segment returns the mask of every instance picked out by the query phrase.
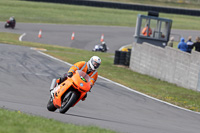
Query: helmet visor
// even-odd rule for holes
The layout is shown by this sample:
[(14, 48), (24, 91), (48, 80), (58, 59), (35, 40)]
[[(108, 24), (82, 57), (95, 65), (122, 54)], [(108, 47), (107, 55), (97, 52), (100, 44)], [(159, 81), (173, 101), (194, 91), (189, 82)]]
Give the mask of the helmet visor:
[(96, 70), (100, 65), (100, 64), (93, 60), (92, 59), (92, 64)]

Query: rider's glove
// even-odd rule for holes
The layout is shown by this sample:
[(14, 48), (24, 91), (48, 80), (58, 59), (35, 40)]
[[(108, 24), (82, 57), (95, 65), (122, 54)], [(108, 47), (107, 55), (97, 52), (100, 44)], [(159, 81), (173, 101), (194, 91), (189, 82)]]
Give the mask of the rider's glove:
[(56, 81), (56, 83), (60, 83), (60, 79), (59, 77)]
[(65, 73), (63, 76), (63, 77), (58, 78), (56, 81), (56, 83), (60, 84), (66, 80), (68, 76), (67, 75), (69, 74)]
[(73, 75), (73, 73), (72, 72), (68, 72), (67, 76), (70, 77), (74, 76)]

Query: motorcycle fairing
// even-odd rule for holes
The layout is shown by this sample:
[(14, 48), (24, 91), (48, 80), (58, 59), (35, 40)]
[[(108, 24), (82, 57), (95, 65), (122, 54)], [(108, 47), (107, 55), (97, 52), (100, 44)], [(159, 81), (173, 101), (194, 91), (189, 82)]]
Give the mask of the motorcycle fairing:
[(76, 105), (86, 94), (90, 89), (90, 79), (86, 78), (89, 80), (87, 82), (84, 77), (84, 76), (88, 76), (81, 73), (83, 75), (79, 75), (78, 71), (80, 72), (80, 70), (79, 70), (74, 74), (72, 78), (69, 78), (62, 83), (60, 85), (55, 88), (54, 98), (53, 103), (56, 108), (60, 108), (61, 106), (62, 100), (62, 96), (67, 92), (70, 90), (74, 90), (77, 94), (79, 97), (79, 98), (72, 107)]
[(53, 102), (54, 106), (59, 107), (61, 107), (61, 103), (62, 101), (61, 100), (63, 99), (61, 99), (64, 93), (72, 86), (72, 82), (71, 82), (68, 80), (67, 80), (62, 83), (56, 88), (55, 89), (54, 98)]

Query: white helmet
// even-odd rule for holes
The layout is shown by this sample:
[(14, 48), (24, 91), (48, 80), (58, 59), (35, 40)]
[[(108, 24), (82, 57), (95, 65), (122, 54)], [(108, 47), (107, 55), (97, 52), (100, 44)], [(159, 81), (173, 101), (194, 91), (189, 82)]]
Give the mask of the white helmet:
[(95, 70), (99, 67), (101, 63), (101, 59), (97, 56), (92, 56), (94, 57), (91, 57), (89, 61), (88, 60), (89, 67), (93, 70)]

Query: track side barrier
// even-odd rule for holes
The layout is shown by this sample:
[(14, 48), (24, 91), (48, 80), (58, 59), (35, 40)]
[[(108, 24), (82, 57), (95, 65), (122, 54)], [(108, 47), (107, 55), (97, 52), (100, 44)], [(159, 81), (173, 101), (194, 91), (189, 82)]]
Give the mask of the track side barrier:
[(68, 4), (79, 5), (89, 6), (98, 7), (114, 8), (123, 9), (131, 10), (146, 11), (152, 11), (164, 13), (177, 14), (185, 15), (196, 16), (200, 16), (200, 10), (188, 9), (179, 8), (163, 7), (154, 6), (150, 5), (134, 4), (119, 3), (115, 2), (96, 1), (94, 1), (96, 0), (23, 0), (26, 1), (45, 2), (58, 3)]

